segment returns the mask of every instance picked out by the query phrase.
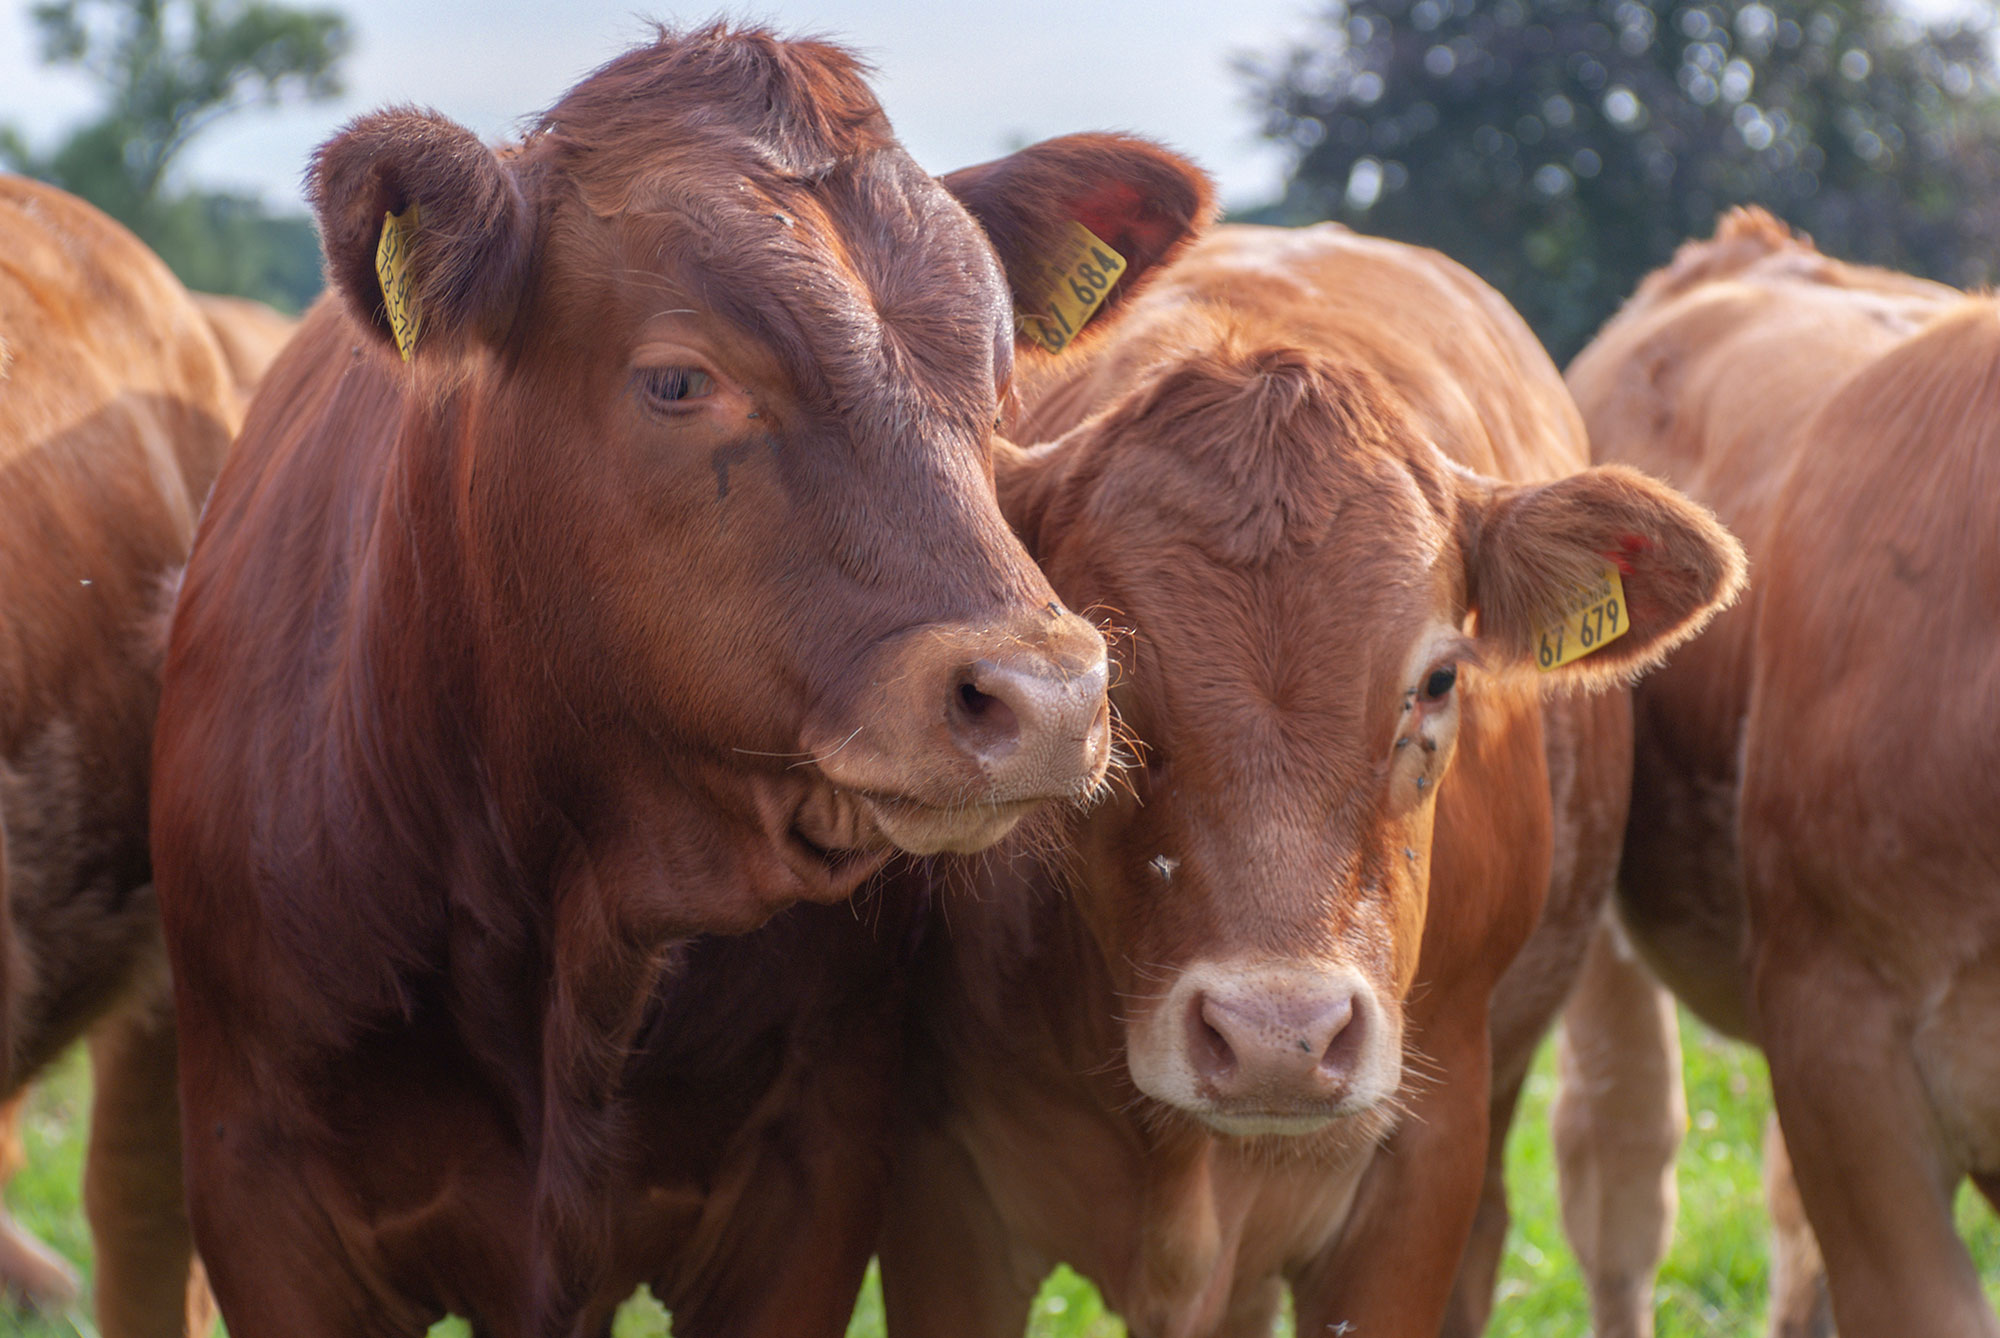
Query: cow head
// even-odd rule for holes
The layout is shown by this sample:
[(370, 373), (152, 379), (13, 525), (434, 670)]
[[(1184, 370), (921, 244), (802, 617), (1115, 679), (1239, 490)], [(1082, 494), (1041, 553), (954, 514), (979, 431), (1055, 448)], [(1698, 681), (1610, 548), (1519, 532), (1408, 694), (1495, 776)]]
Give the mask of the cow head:
[[(955, 189), (922, 172), (899, 146), (852, 58), (836, 47), (718, 26), (660, 39), (613, 61), (566, 94), (520, 145), (496, 154), (459, 125), (410, 108), (363, 117), (321, 150), (310, 176), (333, 283), (381, 358), (406, 363), (409, 405), (401, 444), (448, 518), (453, 554), (491, 604), (481, 635), (491, 674), (514, 673), (552, 739), (579, 725), (598, 754), (627, 746), (673, 757), (676, 784), (693, 784), (747, 820), (745, 841), (788, 871), (790, 895), (844, 896), (891, 845), (918, 852), (983, 847), (1039, 802), (1083, 796), (1103, 777), (1108, 751), (1102, 638), (1059, 602), (1000, 518), (992, 493), (992, 435), (1018, 356), (1039, 356), (1017, 333), (1017, 313), (1041, 302), (1038, 258), (1080, 221), (1131, 263), (1110, 309), (1207, 221), (1210, 190), (1196, 168), (1150, 144), (1109, 135), (1059, 138), (973, 171)], [(390, 214), (401, 220), (397, 277), (415, 306), (415, 332), (393, 330), (377, 253)]]
[[(1143, 1094), (1233, 1134), (1308, 1132), (1339, 1116), (1386, 1113), (1403, 1080), (1403, 1013), (1424, 935), (1439, 790), (1451, 786), (1456, 756), (1547, 687), (1590, 687), (1624, 680), (1691, 633), (1740, 583), (1741, 550), (1704, 511), (1638, 473), (1610, 467), (1535, 486), (1506, 486), (1453, 465), (1428, 441), (1403, 402), (1366, 366), (1290, 347), (1246, 347), (1228, 341), (1173, 354), (1110, 406), (1055, 442), (1002, 463), (1002, 504), (1065, 599), (1124, 624), (1112, 697), (1136, 753), (1128, 781), (1076, 826), (1076, 902), (1119, 993), (1128, 1071)], [(1629, 632), (1536, 681), (1542, 632), (1607, 560), (1621, 571)]]

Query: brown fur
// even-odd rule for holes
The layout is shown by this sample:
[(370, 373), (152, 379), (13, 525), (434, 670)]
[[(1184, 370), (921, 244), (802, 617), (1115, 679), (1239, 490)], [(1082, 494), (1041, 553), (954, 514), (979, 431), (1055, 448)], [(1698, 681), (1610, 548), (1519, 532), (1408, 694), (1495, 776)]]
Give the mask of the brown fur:
[[(1585, 660), (1547, 685), (1615, 683), (1700, 625), (1740, 581), (1740, 556), (1709, 516), (1629, 471), (1586, 471), (1581, 423), (1525, 325), (1471, 277), (1437, 255), (1326, 229), (1222, 229), (1192, 250), (1087, 356), (1053, 364), (1025, 396), (1021, 420), (1047, 443), (1001, 460), (1002, 504), (1059, 591), (1122, 626), (1117, 704), (1135, 745), (1124, 786), (1045, 848), (961, 869), (974, 893), (938, 900), (933, 943), (913, 999), (911, 1108), (882, 1255), (890, 1330), (901, 1335), (1016, 1335), (1041, 1274), (1062, 1260), (1094, 1279), (1136, 1335), (1265, 1333), (1289, 1281), (1302, 1333), (1436, 1334), (1485, 1178), (1490, 1069), (1512, 1084), (1560, 997), (1527, 980), (1493, 1013), (1494, 987), (1547, 908), (1572, 974), (1609, 879), (1627, 775), (1622, 697), (1552, 699), (1521, 674), (1528, 633), (1586, 559), (1626, 554), (1628, 591), (1651, 606), (1605, 668)], [(1383, 1102), (1295, 1135), (1226, 1133), (1145, 1088), (1135, 1057), (1171, 992), (1192, 968), (1235, 960), (1360, 972), (1402, 1027), (1401, 1081)], [(1445, 698), (1417, 700), (1438, 664), (1460, 671)]]
[[(1726, 217), (1714, 242), (1691, 243), (1628, 304), (1569, 370), (1599, 453), (1666, 477), (1713, 506), (1744, 539), (1759, 573), (1751, 597), (1639, 690), (1638, 776), (1621, 877), (1622, 906), (1640, 948), (1666, 981), (1712, 1024), (1763, 1045), (1803, 1208), (1819, 1237), (1839, 1331), (1848, 1335), (2000, 1333), (1950, 1219), (1951, 1191), (1964, 1175), (1990, 1175), (2000, 1158), (2000, 1094), (1990, 1081), (2000, 856), (1990, 815), (2000, 778), (1989, 730), (1966, 727), (2000, 706), (1992, 614), (2000, 604), (2000, 547), (1991, 521), (2000, 486), (2000, 303), (1898, 275), (1838, 263), (1759, 214)], [(1781, 1267), (1795, 1314), (1774, 1313), (1774, 1326), (1811, 1325), (1814, 1288), (1809, 1250)]]
[[(853, 60), (836, 47), (718, 26), (660, 37), (583, 80), (519, 144), (496, 153), (441, 118), (403, 108), (360, 119), (318, 153), (311, 178), (334, 286), (266, 376), (198, 539), (176, 612), (159, 740), (155, 846), (179, 1007), (191, 1207), (218, 1298), (235, 1335), (409, 1334), (453, 1310), (494, 1335), (594, 1333), (640, 1280), (675, 1309), (677, 1333), (840, 1331), (874, 1233), (891, 1046), (842, 1039), (870, 1028), (907, 934), (794, 903), (844, 899), (892, 849), (976, 849), (1040, 800), (1087, 793), (1105, 765), (1102, 642), (1059, 604), (998, 515), (988, 475), (994, 422), (1013, 369), (1015, 303), (995, 249), (1018, 243), (1012, 223), (957, 201), (897, 147)], [(1095, 191), (1129, 188), (1134, 219), (1180, 209), (1162, 257), (1204, 219), (1208, 189), (1193, 167), (1150, 147), (1086, 136), (1039, 145), (1030, 157), (1090, 186), (1010, 205), (1046, 233)], [(372, 263), (384, 213), (412, 206), (421, 330), (407, 366), (390, 344)], [(705, 377), (687, 404), (656, 402), (656, 372), (677, 367)], [(1011, 201), (1006, 160), (982, 178)]]
[[(146, 849), (146, 782), (159, 659), (145, 632), (162, 580), (185, 556), (198, 508), (223, 458), (239, 410), (228, 369), (201, 315), (163, 265), (124, 230), (78, 200), (24, 179), (0, 178), (0, 443), (0, 1100), (13, 1100), (53, 1056), (92, 1028), (122, 1025), (113, 1013), (152, 1008), (164, 997), (161, 946)], [(141, 1259), (114, 1214), (88, 1205), (98, 1240), (99, 1282), (124, 1269), (137, 1291), (184, 1286), (189, 1241), (171, 1157), (161, 1211)], [(89, 1157), (97, 1169), (120, 1143), (145, 1139), (174, 1119), (171, 1073), (143, 1087), (139, 1100), (94, 1122)], [(160, 1323), (105, 1317), (106, 1334), (179, 1333), (181, 1318), (171, 1310)], [(29, 1288), (32, 1278), (0, 1275), (0, 1287)]]

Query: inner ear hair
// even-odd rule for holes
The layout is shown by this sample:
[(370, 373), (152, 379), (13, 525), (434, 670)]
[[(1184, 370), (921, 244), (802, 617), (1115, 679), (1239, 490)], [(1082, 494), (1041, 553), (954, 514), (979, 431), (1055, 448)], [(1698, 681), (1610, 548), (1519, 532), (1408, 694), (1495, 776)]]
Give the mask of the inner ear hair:
[(1046, 259), (1062, 250), (1071, 224), (1080, 224), (1122, 257), (1127, 267), (1122, 279), (1106, 293), (1100, 314), (1126, 302), (1156, 273), (1208, 227), (1216, 214), (1213, 185), (1205, 173), (1184, 157), (1146, 139), (1111, 132), (1062, 136), (1031, 145), (1009, 156), (947, 174), (941, 181), (983, 225), (1019, 303), (1039, 300)]
[(1627, 679), (1658, 663), (1672, 649), (1695, 634), (1743, 589), (1746, 564), (1741, 546), (1709, 511), (1666, 485), (1630, 468), (1599, 466), (1549, 483), (1515, 486), (1488, 484), (1470, 500), (1469, 589), (1483, 639), (1496, 643), (1510, 661), (1531, 661), (1540, 631), (1563, 616), (1566, 597), (1597, 582), (1607, 565), (1620, 573), (1628, 631), (1547, 677), (1589, 687)]
[(375, 259), (386, 217), (419, 205), (420, 222), (411, 241), (411, 268), (420, 314), (419, 345), (451, 344), (470, 336), (496, 342), (503, 338), (518, 307), (532, 245), (530, 211), (512, 170), (468, 129), (433, 112), (399, 106), (356, 119), (316, 152), (307, 177), (308, 195), (319, 223), (331, 283), (359, 323), (392, 340)]

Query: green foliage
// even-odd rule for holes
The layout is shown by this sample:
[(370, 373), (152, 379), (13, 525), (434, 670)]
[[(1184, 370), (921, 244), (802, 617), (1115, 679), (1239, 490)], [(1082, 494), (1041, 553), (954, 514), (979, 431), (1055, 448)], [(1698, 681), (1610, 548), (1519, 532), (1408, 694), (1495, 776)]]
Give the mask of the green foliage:
[(316, 242), (304, 217), (273, 216), (255, 199), (229, 194), (170, 191), (170, 170), (192, 139), (218, 120), (249, 107), (276, 105), (290, 98), (325, 99), (341, 92), (337, 67), (352, 43), (346, 20), (334, 11), (294, 9), (262, 0), (46, 0), (33, 8), (45, 62), (80, 69), (103, 93), (103, 112), (45, 154), (37, 152), (12, 128), (0, 128), (0, 164), (52, 182), (98, 205), (145, 239), (190, 286), (257, 297), (295, 311), (320, 288)]
[(1308, 39), (1243, 70), (1270, 135), (1295, 147), (1298, 157), (1283, 199), (1261, 216), (1286, 223), (1334, 217), (1375, 233), (1439, 248), (1477, 271), (1515, 303), (1560, 360), (1573, 354), (1638, 281), (1685, 237), (1708, 234), (1720, 209), (1756, 202), (1812, 234), (1827, 252), (1971, 286), (1993, 279), (2000, 252), (2000, 89), (1987, 15), (1927, 28), (1888, 0), (1327, 0)]
[(336, 96), (341, 90), (336, 67), (351, 45), (345, 19), (330, 10), (296, 10), (258, 0), (45, 0), (33, 9), (46, 63), (79, 68), (97, 84), (107, 100), (104, 112), (38, 164), (58, 184), (94, 200), (121, 219), (135, 217), (158, 196), (169, 166), (196, 134), (219, 119), (252, 104), (276, 105), (294, 91), (314, 100)]

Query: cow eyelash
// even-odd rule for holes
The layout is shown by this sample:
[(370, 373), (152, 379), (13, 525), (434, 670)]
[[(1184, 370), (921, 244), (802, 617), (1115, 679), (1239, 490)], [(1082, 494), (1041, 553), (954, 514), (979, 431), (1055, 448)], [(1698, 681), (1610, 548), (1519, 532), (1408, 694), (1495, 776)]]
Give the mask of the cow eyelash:
[(691, 367), (662, 367), (642, 370), (639, 375), (642, 386), (650, 399), (661, 406), (678, 406), (688, 401), (705, 397), (713, 392), (714, 379), (706, 373)]
[(1421, 698), (1427, 702), (1436, 702), (1448, 695), (1456, 683), (1458, 670), (1456, 664), (1447, 664), (1433, 668), (1425, 678), (1421, 688)]

